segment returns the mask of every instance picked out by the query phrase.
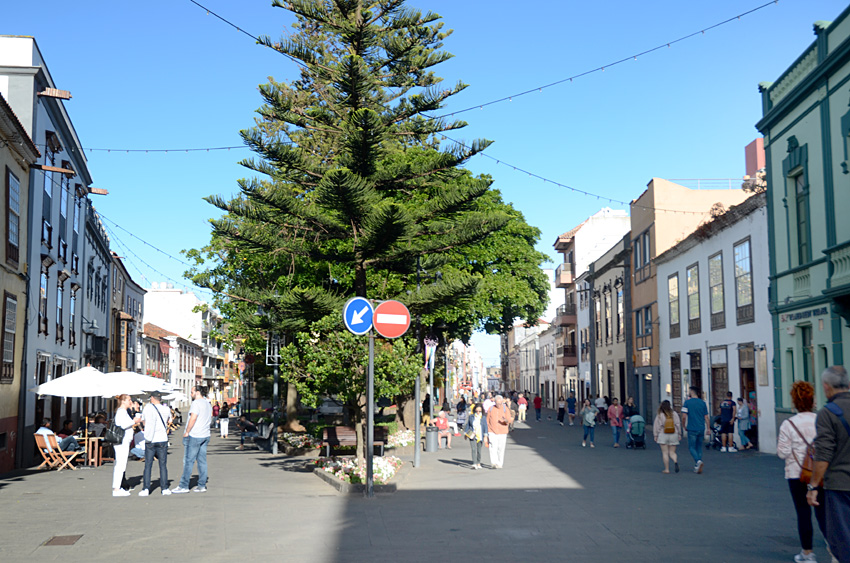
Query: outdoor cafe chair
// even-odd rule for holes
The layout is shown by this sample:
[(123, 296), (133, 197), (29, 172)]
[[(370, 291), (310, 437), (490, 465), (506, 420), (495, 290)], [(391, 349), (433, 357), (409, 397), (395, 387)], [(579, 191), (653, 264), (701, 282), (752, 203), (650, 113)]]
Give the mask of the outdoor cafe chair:
[(59, 447), (57, 439), (55, 434), (45, 436), (52, 451), (56, 453), (57, 457), (61, 459), (61, 466), (57, 467), (57, 471), (60, 471), (66, 467), (70, 467), (73, 471), (77, 469), (72, 463), (77, 457), (86, 453), (84, 449), (79, 450), (72, 452), (68, 452), (62, 451)]
[(47, 468), (48, 469), (54, 469), (63, 462), (55, 453), (55, 449), (48, 451), (49, 447), (44, 434), (35, 433), (34, 436), (37, 446), (38, 451), (40, 452), (44, 460), (41, 465), (39, 465), (37, 469)]

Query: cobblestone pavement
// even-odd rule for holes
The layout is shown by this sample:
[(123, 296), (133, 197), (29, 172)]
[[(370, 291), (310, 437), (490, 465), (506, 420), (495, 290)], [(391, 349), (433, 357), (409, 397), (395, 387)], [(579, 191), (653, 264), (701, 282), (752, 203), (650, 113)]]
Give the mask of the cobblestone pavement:
[[(489, 456), (485, 449), (483, 471), (469, 468), (469, 444), (458, 436), (450, 450), (422, 454), (420, 467), (403, 471), (396, 493), (379, 495), (372, 499), (341, 495), (311, 473), (311, 463), (304, 458), (275, 457), (257, 450), (237, 451), (238, 437), (224, 440), (214, 435), (209, 447), (209, 492), (161, 497), (157, 486), (150, 497), (138, 498), (143, 463), (130, 461), (127, 474), (135, 488), (131, 497), (111, 498), (111, 465), (58, 473), (26, 471), (0, 479), (0, 510), (5, 524), (0, 527), (0, 561), (100, 561), (121, 559), (230, 561), (270, 558), (281, 561), (431, 561), (438, 559), (470, 561), (524, 561), (737, 562), (791, 561), (799, 550), (794, 513), (779, 459), (765, 454), (706, 452), (706, 472), (694, 475), (685, 443), (679, 446), (681, 474), (662, 475), (660, 451), (649, 439), (648, 450), (614, 449), (608, 427), (597, 428), (596, 449), (581, 448), (581, 427), (563, 427), (545, 418), (519, 425), (509, 438), (504, 470), (489, 469)], [(182, 467), (182, 444), (174, 437), (168, 463), (171, 486), (177, 485)], [(82, 535), (72, 546), (45, 546), (51, 536)], [(816, 532), (815, 550), (821, 561), (828, 561), (822, 537)], [(154, 464), (153, 481), (158, 483), (158, 466)]]

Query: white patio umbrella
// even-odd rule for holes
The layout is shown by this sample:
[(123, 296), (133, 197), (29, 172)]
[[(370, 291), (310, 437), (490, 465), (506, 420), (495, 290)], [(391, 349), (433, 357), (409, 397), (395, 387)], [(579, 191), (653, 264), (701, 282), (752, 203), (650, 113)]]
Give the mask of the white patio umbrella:
[(110, 390), (104, 373), (89, 365), (75, 371), (37, 386), (28, 390), (39, 395), (45, 395), (61, 397), (101, 397)]
[(173, 401), (188, 402), (189, 398), (183, 393), (179, 391), (174, 391), (165, 396), (164, 394), (163, 399), (165, 401)]
[[(165, 380), (145, 375), (135, 372), (124, 371), (120, 372), (109, 372), (104, 375), (111, 389), (117, 390), (118, 393), (139, 394), (147, 393), (155, 391), (159, 391), (165, 394), (174, 391), (176, 388)], [(131, 392), (124, 389), (137, 390), (139, 392)]]

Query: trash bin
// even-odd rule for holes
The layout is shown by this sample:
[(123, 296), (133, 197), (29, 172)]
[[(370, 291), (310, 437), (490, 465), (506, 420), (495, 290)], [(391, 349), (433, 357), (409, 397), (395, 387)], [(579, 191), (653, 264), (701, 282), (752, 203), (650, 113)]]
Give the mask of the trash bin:
[(426, 426), (426, 431), (425, 452), (437, 452), (439, 445), (439, 432), (437, 426)]

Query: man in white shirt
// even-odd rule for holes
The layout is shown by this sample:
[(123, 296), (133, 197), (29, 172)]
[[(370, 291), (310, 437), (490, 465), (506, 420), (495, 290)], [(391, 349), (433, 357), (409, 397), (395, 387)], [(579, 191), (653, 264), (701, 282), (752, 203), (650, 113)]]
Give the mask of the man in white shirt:
[(491, 407), (495, 405), (495, 402), (493, 398), (493, 393), (489, 392), (487, 397), (483, 403), (483, 407), (485, 414), (488, 412)]
[(161, 392), (151, 392), (150, 402), (142, 411), (142, 420), (144, 427), (144, 437), (145, 441), (144, 450), (145, 465), (143, 475), (143, 487), (138, 496), (148, 496), (150, 491), (152, 467), (155, 456), (159, 461), (160, 479), (160, 487), (162, 496), (172, 494), (168, 487), (167, 463), (168, 443), (168, 424), (171, 418), (171, 412), (169, 408), (161, 404)]
[[(68, 437), (61, 439), (58, 443), (60, 450), (65, 451), (76, 451), (81, 449), (75, 437), (69, 435)], [(45, 435), (43, 436), (54, 435), (54, 433), (51, 428), (51, 419), (44, 419), (42, 426), (34, 433)], [(49, 453), (53, 450), (46, 439), (45, 440), (46, 446), (45, 451)]]
[(183, 472), (178, 486), (171, 491), (175, 494), (181, 494), (189, 492), (188, 488), (193, 467), (196, 460), (198, 467), (198, 483), (191, 492), (206, 492), (207, 474), (207, 461), (206, 457), (207, 449), (210, 438), (210, 429), (212, 422), (212, 406), (205, 396), (203, 387), (195, 386), (191, 392), (192, 402), (189, 413), (189, 418), (183, 434), (184, 456), (184, 463)]

